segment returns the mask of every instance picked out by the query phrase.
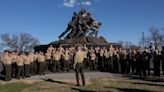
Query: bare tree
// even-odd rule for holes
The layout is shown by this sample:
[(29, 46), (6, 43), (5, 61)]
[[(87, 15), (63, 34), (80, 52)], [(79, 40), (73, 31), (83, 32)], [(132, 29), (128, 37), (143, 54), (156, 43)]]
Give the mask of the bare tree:
[[(144, 37), (145, 38), (144, 41), (144, 45), (145, 43), (148, 47), (150, 44), (151, 43), (153, 43), (156, 47), (164, 45), (164, 29), (163, 27), (160, 31), (159, 29), (155, 27), (152, 27), (149, 29), (150, 35), (146, 37)], [(141, 40), (139, 43), (143, 43), (143, 38), (143, 36)]]
[(160, 45), (161, 41), (161, 35), (158, 29), (154, 27), (150, 28), (149, 32), (150, 30), (150, 40), (152, 40), (153, 41), (155, 46), (156, 46)]
[(124, 42), (120, 40), (118, 42), (122, 47)]
[(134, 43), (127, 41), (120, 41), (122, 40), (118, 41), (118, 42), (122, 47), (127, 48), (131, 48), (132, 46), (136, 46), (132, 44)]
[(132, 46), (132, 42), (126, 41), (124, 43), (124, 47), (126, 48), (130, 48)]
[(151, 41), (150, 37), (146, 36), (144, 37), (142, 36), (140, 41), (139, 42), (139, 47), (143, 47), (143, 43), (144, 45), (144, 47), (148, 47), (149, 46)]
[(153, 41), (155, 46), (159, 46), (164, 44), (164, 38), (163, 40), (164, 33), (163, 33), (158, 29), (154, 27), (150, 28), (149, 32), (150, 30), (150, 40), (152, 40)]
[(34, 46), (35, 46), (39, 44), (39, 40), (35, 38), (29, 34), (25, 33), (19, 33), (21, 34), (16, 33), (12, 34), (12, 35), (8, 33), (5, 33), (1, 35), (0, 36), (2, 42), (1, 45), (3, 49), (5, 49), (13, 51), (19, 51), (19, 52), (21, 51), (26, 52), (32, 50), (33, 50)]

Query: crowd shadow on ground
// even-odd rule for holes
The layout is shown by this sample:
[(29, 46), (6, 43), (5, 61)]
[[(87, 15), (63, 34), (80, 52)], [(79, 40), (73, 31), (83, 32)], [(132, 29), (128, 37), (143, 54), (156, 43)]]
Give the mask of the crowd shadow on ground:
[(67, 82), (56, 80), (54, 80), (49, 78), (47, 79), (43, 79), (44, 81), (49, 82), (60, 84), (62, 84), (67, 85), (70, 89), (81, 92), (95, 92), (95, 91), (83, 89), (80, 87), (85, 87), (83, 86), (77, 86), (74, 84)]
[(139, 80), (151, 82), (164, 82), (164, 77), (160, 77), (148, 76), (142, 76), (128, 75), (122, 75), (122, 77), (126, 77), (130, 80)]
[[(161, 77), (156, 77), (150, 76), (152, 77), (148, 76), (150, 77), (145, 77), (141, 76), (143, 77), (138, 76), (128, 75), (122, 75), (120, 76), (124, 78), (128, 78), (128, 80), (131, 80), (134, 82), (121, 80), (119, 81), (126, 82), (130, 82), (131, 84), (135, 84), (153, 86), (159, 86), (164, 87), (164, 83), (162, 82), (164, 82), (164, 78), (163, 77), (159, 78)], [(98, 92), (101, 90), (91, 89), (87, 88), (87, 85), (86, 87), (80, 86), (81, 87), (75, 86), (75, 84), (68, 82), (67, 82), (60, 80), (56, 80), (49, 78), (45, 79), (43, 79), (44, 81), (49, 82), (60, 84), (63, 84), (68, 86), (70, 90), (71, 89), (75, 91), (84, 92)], [(105, 89), (110, 90), (106, 92), (111, 92), (113, 91), (109, 91), (113, 89), (118, 91), (125, 92), (152, 92), (148, 89), (149, 90), (145, 89), (129, 88), (113, 87), (104, 86), (102, 85)], [(132, 80), (141, 80), (143, 82), (138, 81), (140, 82), (134, 81)]]
[(47, 79), (41, 79), (47, 82), (51, 82), (61, 84), (65, 84), (70, 85), (70, 83), (62, 81), (54, 80), (49, 78)]
[[(110, 87), (103, 87), (105, 88), (109, 88), (109, 90), (107, 91), (102, 91), (105, 92), (112, 92), (114, 91), (109, 91), (114, 89), (121, 92), (153, 92), (151, 91), (139, 89), (128, 88), (124, 88)], [(99, 90), (95, 91), (97, 90), (92, 91), (94, 90), (87, 90), (74, 87), (71, 88), (71, 89), (76, 91), (83, 92), (100, 92)]]
[(147, 83), (131, 83), (134, 84), (139, 84), (152, 86), (160, 86), (164, 87), (164, 84), (159, 84)]
[[(48, 78), (50, 79), (42, 79), (47, 82), (51, 82), (59, 84), (63, 84), (69, 86), (69, 88), (75, 91), (84, 92), (100, 92), (100, 90), (96, 90), (92, 89), (91, 90), (87, 88), (86, 90), (85, 87), (82, 86), (78, 87), (80, 86), (75, 86), (75, 85), (68, 82), (61, 81), (57, 80), (55, 80)], [(111, 92), (113, 91), (109, 91), (113, 89), (120, 91), (121, 92), (152, 92), (148, 90), (139, 89), (131, 88), (126, 88), (112, 87), (105, 86), (103, 87), (110, 90), (105, 92)], [(149, 85), (153, 85), (155, 84), (146, 84)], [(164, 86), (164, 85), (159, 85), (161, 86)], [(156, 85), (156, 86), (160, 86), (158, 85)]]
[(111, 87), (104, 86), (105, 88), (114, 89), (115, 89), (121, 92), (153, 92), (151, 91), (140, 89), (128, 88), (123, 88)]
[[(96, 92), (96, 91), (88, 90), (75, 87), (71, 87), (71, 89), (76, 91), (83, 92)], [(97, 92), (98, 92), (99, 91), (97, 91)]]
[[(164, 87), (164, 78), (162, 77), (158, 77), (150, 76), (146, 77), (148, 76), (140, 76), (126, 75), (122, 75), (122, 77), (125, 77), (129, 79), (130, 80), (139, 80), (143, 82), (130, 82), (133, 84), (138, 84), (152, 86), (159, 86)], [(135, 92), (135, 91), (134, 90), (134, 92)]]

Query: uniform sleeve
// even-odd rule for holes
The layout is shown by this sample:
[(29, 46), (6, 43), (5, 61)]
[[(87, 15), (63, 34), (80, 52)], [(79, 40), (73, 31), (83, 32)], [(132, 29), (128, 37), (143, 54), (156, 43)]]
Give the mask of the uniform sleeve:
[(78, 57), (77, 52), (74, 57), (74, 70), (75, 68), (75, 67), (77, 63)]
[(3, 56), (1, 56), (1, 61), (4, 65), (6, 61), (5, 60)]
[(77, 63), (77, 54), (75, 54), (74, 59), (74, 64)]
[(3, 55), (0, 56), (0, 61), (3, 62)]

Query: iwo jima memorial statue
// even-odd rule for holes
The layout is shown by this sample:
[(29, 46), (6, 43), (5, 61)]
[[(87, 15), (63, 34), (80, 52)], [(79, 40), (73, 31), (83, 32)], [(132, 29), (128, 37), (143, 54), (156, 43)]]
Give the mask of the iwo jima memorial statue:
[(68, 25), (65, 31), (59, 35), (59, 41), (55, 41), (50, 43), (46, 45), (43, 45), (35, 46), (35, 51), (43, 51), (45, 52), (47, 48), (51, 45), (55, 47), (56, 46), (68, 47), (72, 47), (77, 44), (81, 44), (86, 46), (89, 47), (109, 47), (111, 45), (115, 47), (119, 47), (121, 45), (117, 43), (111, 43), (107, 42), (105, 38), (101, 36), (99, 38), (98, 35), (99, 27), (101, 26), (101, 22), (94, 20), (90, 13), (84, 9), (82, 9), (77, 13), (78, 12), (74, 12), (71, 20), (68, 24)]

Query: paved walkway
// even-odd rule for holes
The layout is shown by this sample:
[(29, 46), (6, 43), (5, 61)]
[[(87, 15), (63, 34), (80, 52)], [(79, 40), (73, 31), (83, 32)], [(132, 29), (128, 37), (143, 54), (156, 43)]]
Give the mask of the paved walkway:
[[(27, 81), (25, 82), (32, 81), (43, 81), (41, 80), (45, 81), (50, 80), (67, 81), (72, 81), (70, 82), (74, 81), (73, 82), (77, 81), (75, 79), (75, 74), (72, 70), (71, 72), (65, 72), (57, 73), (42, 75), (41, 76), (39, 75), (32, 76), (27, 78), (21, 79), (20, 80), (16, 79), (13, 78), (10, 82), (6, 82), (2, 80), (1, 79), (0, 83), (8, 83), (18, 81)], [(84, 72), (86, 80), (89, 81), (90, 79), (99, 78), (106, 78), (118, 76), (123, 76), (123, 75), (119, 74), (117, 74), (106, 72), (102, 72), (97, 71), (93, 72)], [(164, 79), (164, 78), (163, 74), (159, 79)], [(153, 78), (152, 77), (154, 78), (154, 76), (149, 76), (149, 77)], [(135, 77), (139, 77), (137, 76), (132, 76)], [(125, 76), (126, 76), (125, 74), (124, 77)]]
[[(5, 82), (7, 81), (0, 80), (0, 84), (3, 84), (16, 82), (23, 81), (30, 84), (35, 82), (38, 81), (43, 81), (54, 82), (58, 82), (56, 83), (61, 82), (73, 84), (77, 83), (76, 82), (75, 73), (73, 71), (71, 72), (65, 72), (50, 74), (40, 75), (42, 76), (38, 75), (37, 75), (29, 77), (22, 79), (22, 78), (18, 80), (19, 79), (12, 78), (12, 80)], [(90, 84), (90, 82), (91, 84), (90, 79), (99, 78), (104, 78), (116, 76), (116, 74), (109, 73), (105, 72), (100, 72), (97, 71), (93, 72), (84, 72), (85, 77), (86, 81), (86, 84)], [(80, 79), (81, 81), (81, 77), (80, 75)]]
[[(40, 75), (42, 76), (38, 75), (33, 76), (23, 79), (19, 79), (22, 80), (44, 80), (48, 79), (63, 80), (71, 80), (75, 79), (75, 73), (71, 72), (72, 73), (56, 73), (52, 74)], [(84, 72), (85, 76), (86, 79), (97, 78), (102, 78), (111, 77), (115, 75), (111, 73), (99, 72)], [(12, 79), (14, 81), (18, 79)]]

